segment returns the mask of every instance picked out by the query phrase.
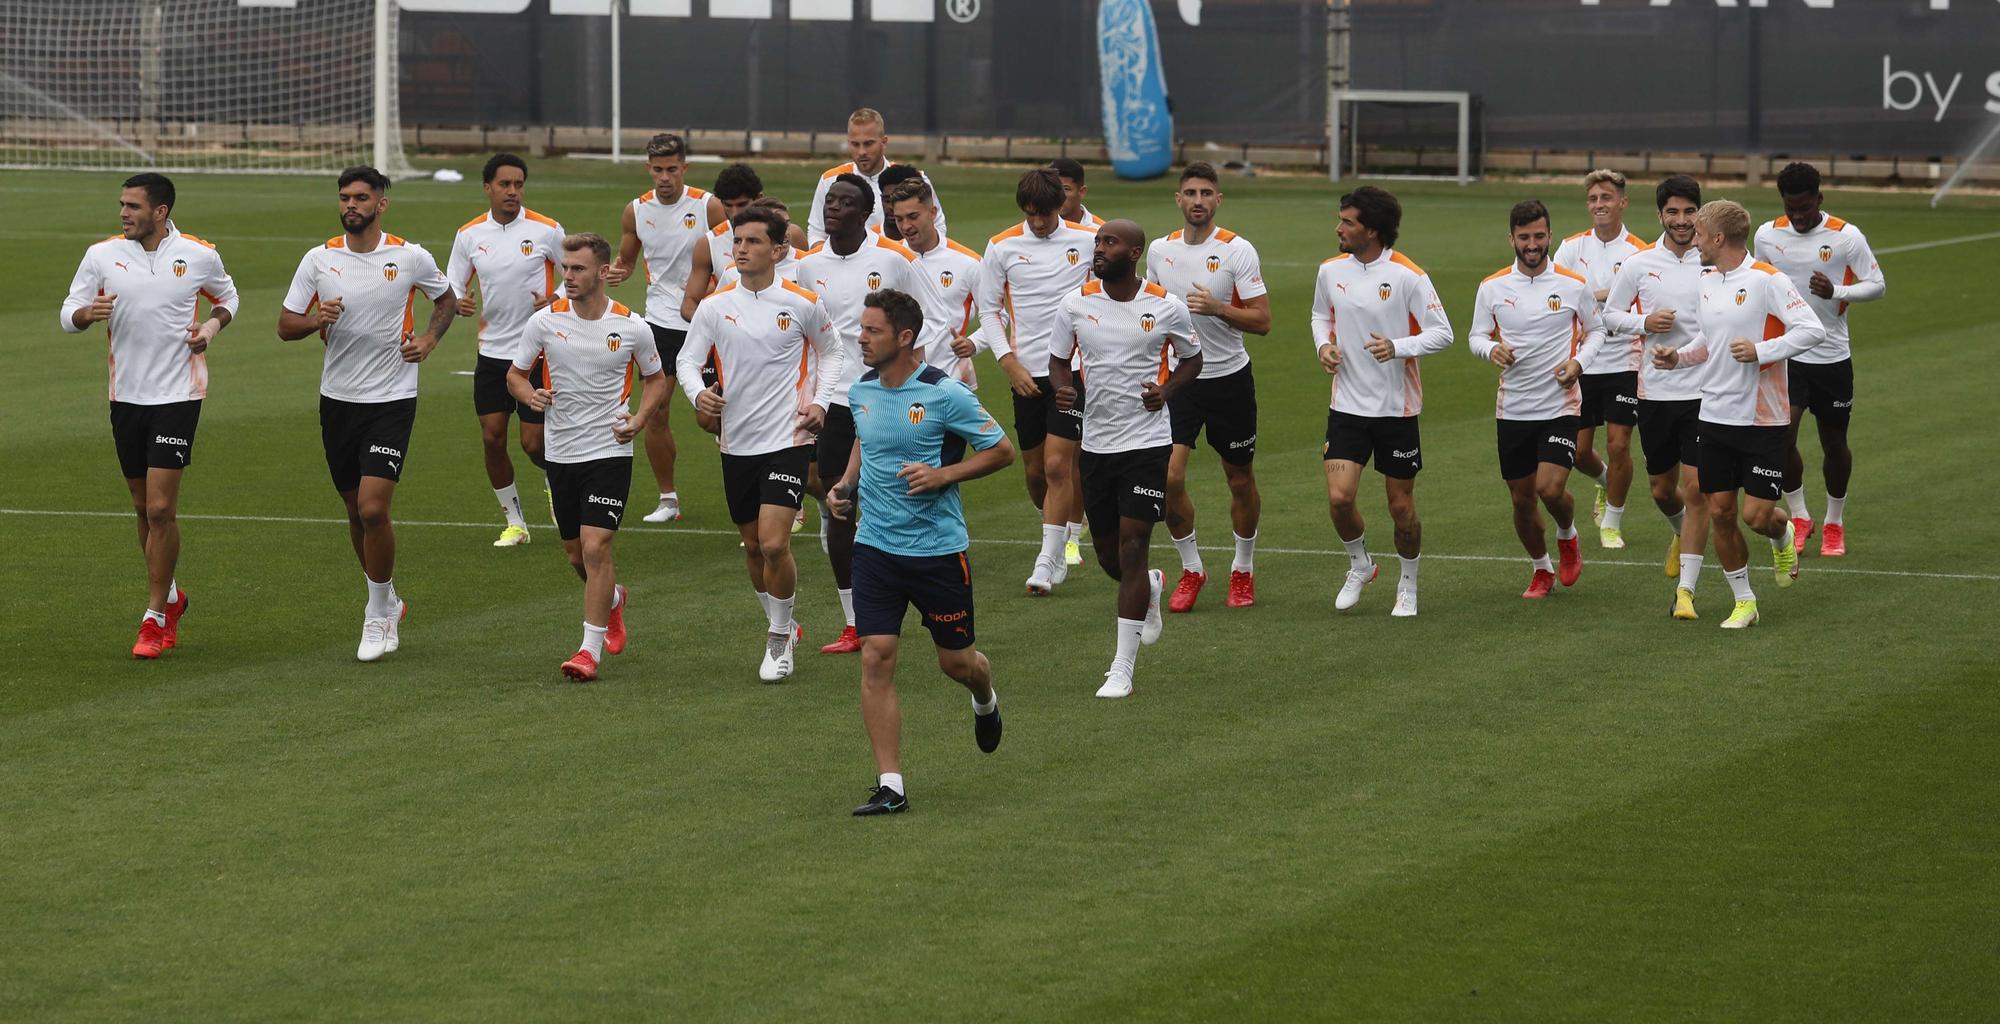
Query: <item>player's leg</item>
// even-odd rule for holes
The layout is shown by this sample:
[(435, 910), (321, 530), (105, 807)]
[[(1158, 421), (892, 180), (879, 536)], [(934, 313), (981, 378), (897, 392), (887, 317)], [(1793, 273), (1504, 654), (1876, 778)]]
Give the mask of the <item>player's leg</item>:
[(758, 550), (768, 614), (766, 648), (759, 678), (771, 683), (788, 677), (794, 668), (796, 648), (801, 632), (794, 619), (797, 570), (790, 546), (792, 522), (803, 500), (803, 483), (807, 470), (807, 450), (802, 446), (776, 453), (762, 462), (754, 535), (746, 534), (746, 552), (754, 547)]
[(921, 572), (911, 574), (922, 582), (911, 590), (911, 597), (933, 638), (939, 670), (968, 691), (973, 708), (974, 739), (981, 752), (992, 753), (1000, 744), (1003, 728), (989, 659), (974, 646), (976, 640), (972, 584), (968, 556), (964, 553), (920, 560)]
[[(508, 424), (518, 405), (505, 385), (511, 361), (483, 355), (477, 356), (473, 385), (473, 405), (480, 431), (484, 468), (496, 500), (503, 514), (503, 530), (494, 543), (496, 547), (515, 546), (529, 542), (529, 538), (508, 445)], [(541, 380), (538, 372), (533, 379)]]
[(1395, 602), (1391, 614), (1398, 617), (1414, 616), (1417, 612), (1417, 594), (1421, 546), (1421, 524), (1414, 497), (1414, 480), (1421, 468), (1420, 439), (1417, 417), (1386, 418), (1377, 424), (1375, 466), (1383, 477), (1389, 513), (1394, 527), (1395, 544), (1399, 557), (1399, 575)]
[(1356, 504), (1363, 462), (1343, 458), (1323, 459), (1331, 522), (1351, 562), (1335, 601), (1336, 609), (1345, 610), (1357, 604), (1362, 588), (1379, 574), (1379, 568), (1365, 547), (1365, 522)]
[(644, 516), (643, 521), (653, 523), (679, 519), (680, 513), (675, 478), (677, 459), (677, 444), (670, 425), (670, 410), (674, 391), (679, 390), (674, 376), (679, 354), (685, 343), (686, 332), (649, 323), (668, 378), (666, 384), (669, 394), (656, 415), (649, 419), (643, 434), (643, 444), (650, 469), (657, 486), (659, 498), (655, 509)]
[(1571, 468), (1565, 463), (1544, 460), (1538, 464), (1534, 480), (1535, 494), (1554, 522), (1559, 556), (1558, 579), (1563, 586), (1573, 586), (1580, 576), (1582, 565), (1578, 535), (1574, 519), (1575, 507), (1573, 498), (1566, 490)]
[(1754, 462), (1742, 443), (1741, 429), (1704, 422), (1701, 426), (1702, 435), (1700, 472), (1709, 510), (1712, 536), (1719, 563), (1731, 588), (1735, 603), (1732, 613), (1723, 623), (1723, 628), (1738, 629), (1754, 625), (1758, 619), (1755, 595), (1749, 580), (1748, 547), (1741, 531), (1737, 490), (1750, 481)]
[(1606, 468), (1605, 506), (1599, 520), (1601, 546), (1610, 549), (1621, 549), (1625, 546), (1622, 536), (1622, 517), (1635, 472), (1631, 451), (1633, 424), (1614, 420), (1607, 423), (1605, 428), (1607, 447), (1604, 463)]
[(1672, 615), (1675, 619), (1693, 620), (1698, 617), (1693, 604), (1693, 598), (1704, 562), (1704, 552), (1709, 540), (1711, 529), (1709, 506), (1702, 489), (1698, 464), (1692, 457), (1683, 466), (1680, 473), (1679, 494), (1683, 512), (1677, 539), (1678, 560), (1676, 590)]
[(583, 525), (578, 543), (584, 574), (584, 606), (583, 639), (579, 653), (563, 666), (564, 675), (580, 680), (596, 679), (598, 666), (604, 660), (614, 607), (619, 603), (613, 555), (614, 530), (594, 525)]
[(1181, 573), (1168, 605), (1170, 611), (1180, 613), (1191, 611), (1206, 580), (1205, 570), (1199, 551), (1195, 534), (1195, 508), (1186, 488), (1186, 471), (1192, 448), (1177, 437), (1171, 449), (1167, 476), (1166, 522), (1170, 538), (1180, 558)]
[(1827, 510), (1824, 518), (1820, 555), (1841, 557), (1846, 554), (1844, 516), (1844, 508), (1853, 466), (1853, 457), (1848, 440), (1854, 394), (1851, 360), (1814, 369), (1824, 386), (1816, 390), (1813, 412), (1823, 455), (1822, 467), (1827, 496)]
[(182, 469), (149, 468), (143, 483), (144, 489), (145, 551), (148, 573), (148, 611), (160, 611), (164, 617), (176, 601), (173, 595), (175, 572), (181, 545), (177, 516), (178, 495), (183, 477)]
[[(1046, 400), (1042, 464), (1045, 482), (1045, 493), (1042, 508), (1042, 545), (1038, 553), (1036, 570), (1029, 583), (1031, 592), (1043, 593), (1066, 580), (1069, 565), (1081, 563), (1080, 551), (1075, 561), (1071, 561), (1072, 523), (1077, 523), (1084, 512), (1078, 467), (1085, 386), (1079, 377), (1074, 383), (1076, 398), (1070, 411), (1059, 410), (1051, 397)], [(1045, 392), (1052, 395), (1048, 384), (1043, 384)]]
[(866, 635), (861, 644), (862, 665), (861, 708), (863, 721), (877, 765), (878, 782), (868, 801), (853, 810), (856, 817), (902, 812), (908, 805), (900, 763), (900, 734), (902, 719), (895, 683), (899, 638), (895, 633)]
[(1663, 573), (1670, 578), (1678, 577), (1681, 551), (1681, 534), (1688, 508), (1682, 496), (1680, 443), (1681, 419), (1687, 406), (1681, 402), (1641, 400), (1637, 428), (1650, 498), (1671, 527), (1671, 538), (1663, 562)]
[(1226, 607), (1246, 607), (1255, 604), (1254, 576), (1255, 572), (1254, 554), (1261, 516), (1261, 497), (1251, 463), (1247, 458), (1239, 464), (1226, 458), (1222, 462), (1225, 483), (1231, 495), (1231, 513), (1233, 550)]
[(1810, 514), (1804, 478), (1804, 462), (1799, 440), (1803, 419), (1808, 412), (1817, 413), (1822, 406), (1821, 379), (1811, 365), (1792, 361), (1787, 365), (1788, 393), (1790, 403), (1785, 456), (1783, 462), (1782, 497), (1793, 523), (1796, 542), (1802, 552), (1806, 540), (1815, 532), (1816, 525)]
[[(857, 653), (861, 647), (857, 631), (853, 590), (853, 566), (856, 526), (852, 519), (823, 517), (822, 521), (827, 555), (844, 617), (843, 628), (834, 640), (819, 649), (822, 654)], [(836, 482), (844, 475), (857, 443), (851, 410), (847, 406), (835, 405), (827, 411), (826, 423), (819, 436), (817, 448), (817, 470), (822, 486)]]

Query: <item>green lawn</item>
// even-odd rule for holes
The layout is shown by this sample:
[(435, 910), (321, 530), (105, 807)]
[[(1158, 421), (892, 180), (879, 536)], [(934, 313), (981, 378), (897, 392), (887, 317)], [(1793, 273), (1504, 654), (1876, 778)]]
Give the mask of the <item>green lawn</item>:
[[(1333, 250), (1333, 188), (1305, 177), (1231, 180), (1221, 220), (1261, 249), (1277, 327), (1254, 345), (1262, 405), (1260, 605), (1225, 611), (1220, 584), (1141, 656), (1134, 699), (1092, 700), (1114, 638), (1112, 584), (1081, 570), (1047, 601), (1020, 596), (1039, 531), (1016, 470), (968, 488), (981, 644), (992, 656), (1009, 732), (997, 755), (975, 751), (964, 696), (910, 646), (901, 672), (912, 813), (886, 821), (849, 818), (874, 776), (857, 709), (858, 659), (807, 655), (784, 686), (755, 681), (762, 627), (718, 493), (718, 460), (678, 399), (685, 522), (626, 531), (618, 545), (633, 641), (595, 686), (563, 684), (555, 668), (576, 644), (582, 594), (548, 526), (525, 549), (491, 549), (500, 522), (481, 469), (469, 397), (472, 333), (461, 323), (427, 366), (410, 467), (398, 495), (404, 649), (373, 666), (352, 660), (364, 594), (321, 458), (314, 410), (320, 346), (276, 341), (277, 304), (302, 251), (338, 231), (331, 179), (183, 176), (178, 223), (218, 244), (243, 293), (243, 314), (211, 350), (212, 385), (184, 493), (182, 578), (195, 600), (180, 647), (155, 664), (127, 657), (145, 583), (105, 424), (103, 338), (59, 333), (55, 312), (83, 246), (115, 230), (116, 175), (0, 174), (13, 285), (0, 304), (11, 377), (0, 482), (0, 1020), (1177, 1020), (1990, 1020), (2000, 992), (2000, 790), (1990, 763), (2000, 731), (1991, 640), (2000, 593), (1990, 314), (1978, 295), (2000, 259), (2000, 239), (1911, 247), (2000, 230), (2000, 199), (1834, 193), (1827, 207), (1866, 229), (1891, 283), (1887, 299), (1852, 312), (1860, 379), (1847, 559), (1808, 557), (1798, 586), (1780, 593), (1756, 561), (1764, 624), (1742, 635), (1718, 631), (1728, 593), (1711, 560), (1692, 625), (1667, 618), (1666, 524), (1636, 486), (1621, 553), (1599, 551), (1589, 524), (1580, 586), (1532, 604), (1493, 454), (1492, 371), (1462, 346), (1475, 282), (1508, 261), (1505, 210), (1530, 194), (1552, 201), (1564, 234), (1586, 225), (1571, 184), (1405, 185), (1404, 251), (1434, 275), (1461, 343), (1426, 361), (1423, 615), (1394, 621), (1385, 580), (1349, 615), (1331, 609), (1343, 560), (1327, 519), (1318, 457), (1327, 390), (1305, 334), (1314, 267)], [(571, 227), (616, 234), (620, 205), (647, 185), (638, 166), (536, 160), (528, 202)], [(485, 207), (476, 184), (399, 183), (387, 226), (444, 256), (454, 227)], [(943, 168), (934, 170), (958, 238), (975, 244), (1012, 221), (1012, 170)], [(1168, 183), (1114, 184), (1106, 173), (1089, 205), (1163, 233), (1178, 224)], [(840, 621), (827, 565), (804, 534), (799, 615), (815, 648)], [(1226, 491), (1206, 448), (1192, 471), (1212, 572), (1227, 568)], [(772, 164), (766, 186), (803, 208), (816, 169)], [(1374, 474), (1364, 490), (1374, 550), (1391, 550)], [(1651, 238), (1650, 185), (1636, 189), (1630, 226)], [(1776, 195), (1721, 188), (1769, 218)], [(1009, 421), (997, 369), (985, 362), (986, 395)]]

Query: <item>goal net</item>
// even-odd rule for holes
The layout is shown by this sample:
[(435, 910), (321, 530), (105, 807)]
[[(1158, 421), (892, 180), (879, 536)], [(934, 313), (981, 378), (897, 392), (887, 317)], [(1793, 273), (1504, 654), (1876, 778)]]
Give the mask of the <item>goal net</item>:
[(394, 177), (415, 173), (402, 152), (395, 86), (396, 0), (0, 0), (0, 166), (28, 168), (322, 173), (368, 162)]
[(1478, 98), (1468, 93), (1394, 90), (1334, 90), (1328, 98), (1329, 135), (1333, 156), (1329, 166), (1335, 181), (1343, 176), (1385, 179), (1442, 179), (1467, 184), (1480, 176), (1483, 136)]

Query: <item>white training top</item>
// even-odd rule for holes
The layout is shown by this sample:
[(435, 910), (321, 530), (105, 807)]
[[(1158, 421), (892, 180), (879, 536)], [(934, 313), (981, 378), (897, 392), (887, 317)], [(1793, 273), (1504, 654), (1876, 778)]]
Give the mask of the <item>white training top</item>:
[(1485, 278), (1477, 289), (1469, 346), (1473, 354), (1484, 361), (1502, 341), (1514, 349), (1515, 362), (1501, 369), (1496, 398), (1496, 419), (1514, 421), (1541, 421), (1580, 413), (1580, 385), (1575, 380), (1566, 386), (1556, 380), (1555, 371), (1572, 357), (1582, 362), (1595, 355), (1605, 336), (1594, 295), (1580, 274), (1545, 262), (1540, 273), (1529, 277), (1517, 262)]
[[(1454, 333), (1432, 282), (1421, 268), (1400, 253), (1386, 247), (1372, 264), (1345, 252), (1322, 263), (1318, 273), (1311, 319), (1314, 355), (1329, 340), (1337, 344), (1341, 362), (1331, 384), (1330, 409), (1365, 417), (1418, 416), (1422, 406), (1422, 387), (1417, 358), (1449, 348)], [(1395, 355), (1380, 363), (1365, 347), (1372, 333), (1392, 341)]]
[(976, 388), (977, 380), (972, 361), (956, 357), (951, 348), (953, 335), (969, 333), (978, 312), (974, 296), (981, 269), (980, 255), (969, 248), (940, 235), (938, 244), (927, 252), (917, 252), (910, 247), (916, 258), (914, 278), (915, 294), (924, 309), (924, 325), (917, 342), (919, 356), (926, 364), (938, 367), (969, 387)]
[(800, 256), (795, 273), (797, 282), (816, 294), (828, 312), (844, 355), (842, 376), (834, 382), (833, 402), (846, 406), (850, 389), (866, 369), (859, 346), (860, 319), (867, 294), (888, 287), (916, 297), (920, 286), (916, 279), (915, 254), (901, 244), (877, 234), (865, 233), (860, 246), (849, 255), (834, 254), (828, 242), (817, 243)]
[(204, 298), (235, 316), (240, 302), (236, 289), (212, 243), (182, 233), (169, 221), (166, 234), (152, 253), (146, 252), (141, 244), (116, 235), (89, 246), (81, 261), (60, 310), (60, 324), (67, 333), (81, 333), (71, 316), (105, 293), (116, 296), (107, 325), (109, 400), (140, 405), (158, 405), (205, 398), (208, 380), (205, 355), (188, 350), (188, 327), (199, 323), (197, 298)]
[[(1666, 246), (1664, 236), (1652, 246), (1626, 260), (1612, 285), (1603, 313), (1607, 330), (1625, 334), (1639, 333), (1644, 354), (1638, 376), (1637, 398), (1643, 401), (1686, 401), (1700, 398), (1699, 376), (1657, 368), (1651, 363), (1650, 350), (1658, 344), (1681, 350), (1701, 340), (1698, 306), (1702, 269), (1698, 247), (1690, 245), (1686, 253), (1678, 257)], [(1663, 308), (1675, 311), (1674, 325), (1664, 333), (1644, 334), (1645, 317)]]
[[(1593, 229), (1568, 236), (1558, 247), (1550, 261), (1583, 276), (1593, 294), (1608, 290), (1625, 260), (1648, 247), (1648, 243), (1620, 225), (1614, 238), (1608, 242), (1599, 239)], [(1593, 362), (1584, 362), (1584, 372), (1590, 374), (1633, 372), (1640, 369), (1640, 345), (1636, 334), (1609, 338)]]
[(285, 309), (299, 315), (311, 313), (321, 301), (340, 300), (344, 306), (339, 321), (319, 332), (325, 346), (320, 394), (347, 402), (380, 403), (415, 397), (418, 392), (418, 363), (405, 362), (400, 353), (401, 342), (414, 331), (414, 301), (419, 291), (435, 302), (452, 288), (432, 256), (421, 246), (385, 233), (373, 251), (358, 254), (346, 248), (346, 236), (338, 236), (304, 254), (283, 303)]
[[(1172, 294), (1185, 298), (1197, 285), (1240, 309), (1246, 301), (1266, 294), (1258, 254), (1248, 240), (1219, 226), (1199, 245), (1189, 245), (1180, 229), (1153, 243), (1147, 253), (1146, 279), (1164, 286)], [(1243, 333), (1218, 316), (1193, 315), (1203, 357), (1200, 377), (1204, 379), (1226, 376), (1250, 365)]]
[[(1819, 224), (1806, 233), (1796, 231), (1785, 216), (1760, 227), (1755, 235), (1755, 255), (1787, 276), (1817, 315), (1827, 334), (1827, 342), (1795, 357), (1802, 363), (1817, 364), (1835, 363), (1851, 358), (1850, 335), (1845, 312), (1851, 303), (1877, 300), (1886, 293), (1886, 282), (1878, 262), (1861, 231), (1851, 223), (1824, 213)], [(1810, 292), (1810, 277), (1815, 270), (1826, 274), (1833, 284), (1833, 298), (1822, 299)]]
[(1166, 405), (1153, 412), (1144, 408), (1140, 390), (1147, 381), (1164, 382), (1170, 357), (1187, 358), (1202, 350), (1185, 303), (1156, 283), (1145, 283), (1130, 301), (1112, 299), (1100, 281), (1090, 280), (1062, 301), (1061, 309), (1067, 329), (1052, 341), (1051, 357), (1062, 358), (1081, 352), (1081, 372), (1087, 381), (1081, 447), (1089, 453), (1112, 453), (1171, 445), (1171, 423)]
[(845, 376), (843, 348), (835, 337), (831, 318), (817, 294), (789, 280), (778, 278), (760, 293), (737, 284), (725, 286), (701, 302), (678, 359), (677, 376), (691, 402), (703, 391), (700, 369), (712, 353), (716, 357), (718, 381), (726, 401), (718, 441), (724, 455), (759, 455), (809, 443), (813, 438), (800, 427), (801, 415), (808, 405), (833, 406), (836, 383)]
[[(1746, 258), (1735, 270), (1725, 273), (1711, 268), (1702, 274), (1697, 312), (1704, 340), (1680, 351), (1679, 367), (1702, 366), (1700, 419), (1717, 424), (1774, 427), (1789, 425), (1788, 359), (1824, 342), (1825, 330), (1796, 288), (1775, 266)], [(1756, 342), (1757, 362), (1739, 362), (1728, 349), (1737, 338)]]
[(626, 413), (634, 379), (662, 372), (662, 360), (648, 323), (622, 304), (612, 300), (598, 319), (583, 319), (569, 299), (558, 299), (529, 319), (512, 365), (526, 372), (538, 356), (546, 356), (546, 378), (536, 384), (556, 392), (546, 413), (545, 442), (548, 462), (574, 464), (633, 454), (631, 441), (619, 442), (612, 431), (620, 415)]
[(1090, 277), (1095, 237), (1095, 230), (1064, 220), (1047, 238), (1037, 237), (1024, 221), (992, 237), (983, 255), (975, 302), (982, 314), (979, 332), (979, 346), (1001, 355), (1012, 353), (1033, 377), (1047, 377), (1051, 339), (1069, 329), (1060, 304)]
[(457, 230), (445, 273), (457, 297), (467, 297), (474, 277), (480, 282), (478, 353), (489, 358), (512, 359), (521, 335), (538, 299), (547, 300), (557, 289), (564, 231), (559, 222), (524, 207), (505, 225), (484, 212)]
[(635, 229), (641, 244), (647, 285), (645, 319), (668, 329), (686, 329), (688, 324), (680, 312), (692, 266), (693, 246), (710, 243), (711, 224), (708, 219), (707, 192), (692, 186), (684, 186), (680, 197), (671, 203), (663, 202), (652, 188), (630, 202)]
[[(816, 186), (807, 221), (808, 246), (816, 245), (827, 238), (824, 220), (824, 206), (827, 194), (834, 181), (842, 174), (855, 174), (868, 180), (874, 191), (874, 207), (867, 220), (867, 226), (879, 228), (884, 219), (885, 205), (879, 180), (881, 173), (887, 170), (893, 161), (885, 160), (881, 168), (873, 176), (862, 173), (851, 161), (826, 170)], [(944, 207), (933, 182), (920, 170), (918, 175), (927, 183), (931, 184), (937, 214), (935, 225), (940, 234), (946, 233), (946, 219)], [(842, 391), (843, 405), (846, 391)]]

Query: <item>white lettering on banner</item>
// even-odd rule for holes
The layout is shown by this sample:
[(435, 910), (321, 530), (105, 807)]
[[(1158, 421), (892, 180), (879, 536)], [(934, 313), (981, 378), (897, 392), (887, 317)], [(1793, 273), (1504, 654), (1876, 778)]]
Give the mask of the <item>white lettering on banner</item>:
[(2000, 71), (1995, 71), (1988, 76), (1985, 83), (1988, 94), (1991, 98), (1984, 104), (1985, 109), (1992, 114), (2000, 115)]
[[(1942, 121), (1963, 78), (1963, 73), (1953, 73), (1947, 88), (1942, 89), (1930, 71), (1923, 72), (1920, 79), (1918, 73), (1906, 70), (1894, 70), (1891, 56), (1886, 53), (1883, 57), (1883, 110), (1911, 111), (1924, 101), (1927, 92), (1936, 109), (1933, 122)], [(1906, 81), (1911, 92), (1907, 101), (1899, 100), (1896, 94), (1896, 85)]]

